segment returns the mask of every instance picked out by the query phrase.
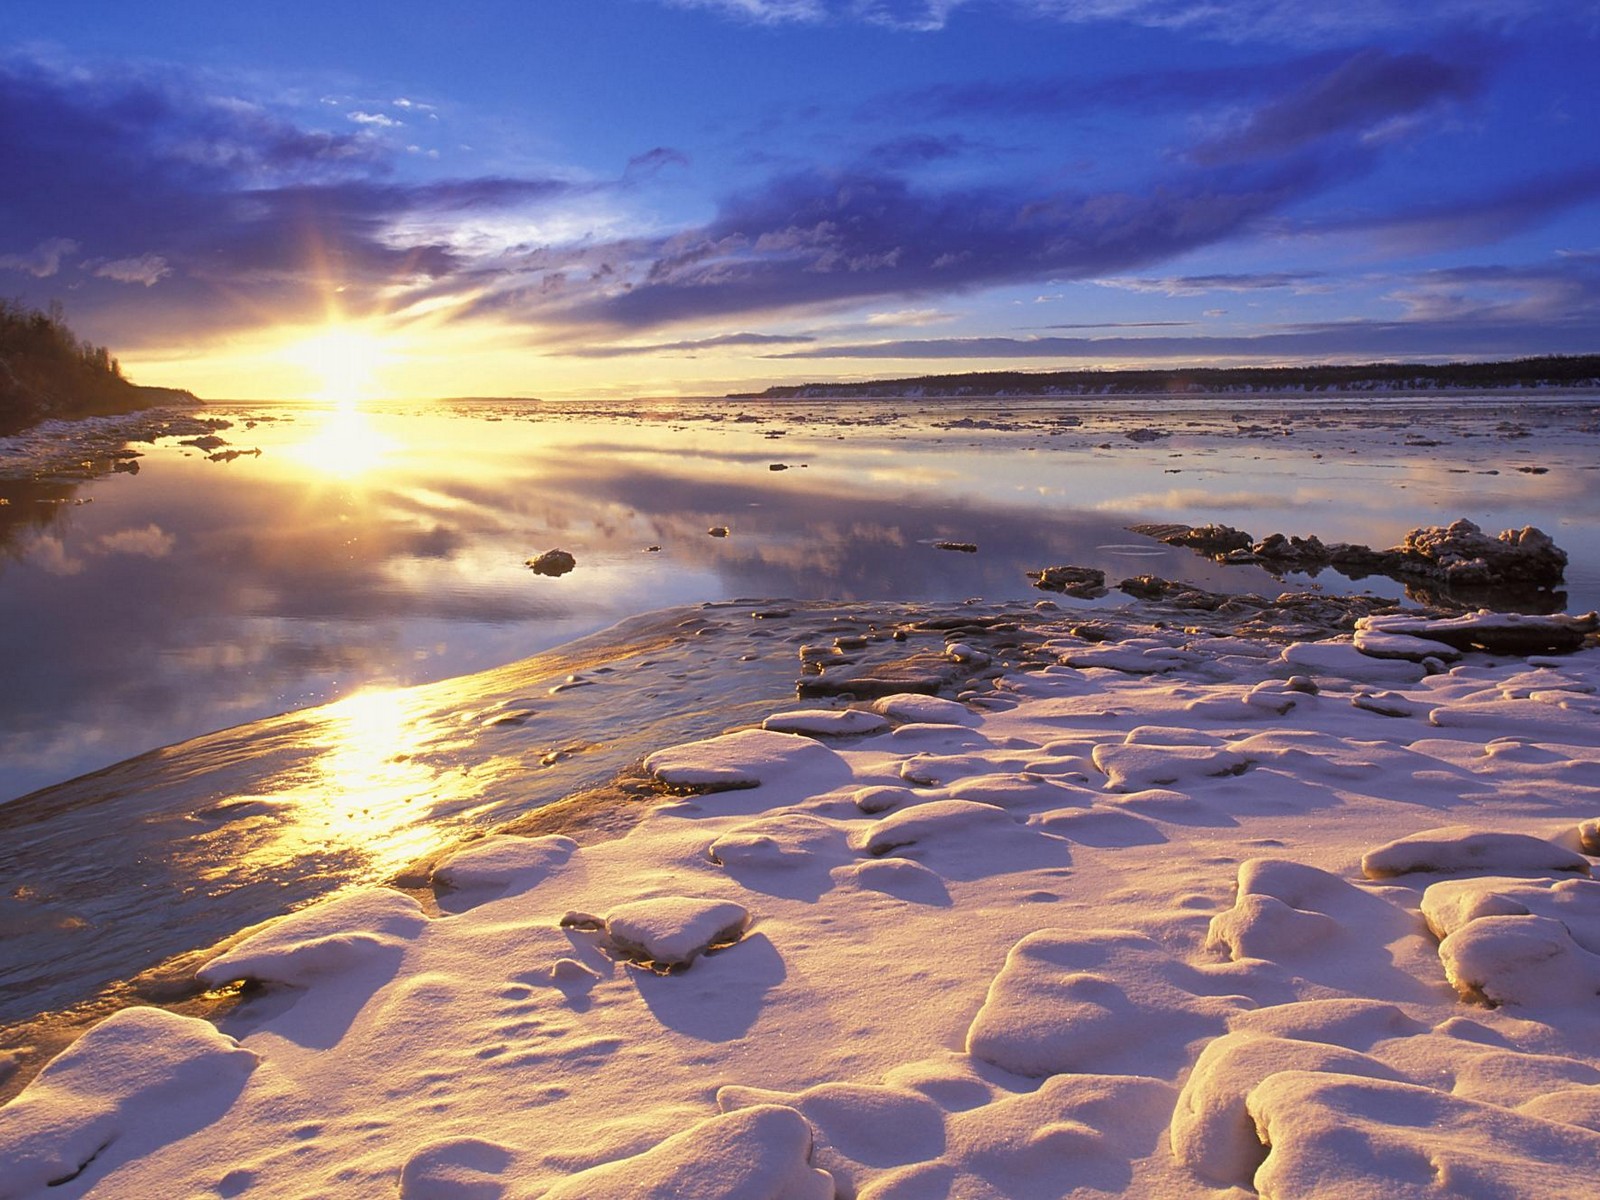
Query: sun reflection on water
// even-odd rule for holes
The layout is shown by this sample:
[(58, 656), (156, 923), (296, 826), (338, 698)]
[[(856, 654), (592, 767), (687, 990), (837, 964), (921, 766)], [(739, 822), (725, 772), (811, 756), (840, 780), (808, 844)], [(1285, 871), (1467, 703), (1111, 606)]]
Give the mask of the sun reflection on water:
[(400, 443), (379, 430), (369, 415), (353, 402), (340, 403), (323, 414), (317, 427), (310, 436), (288, 448), (287, 454), (295, 462), (319, 474), (348, 479), (368, 473), (382, 465)]
[(357, 850), (381, 867), (400, 867), (431, 848), (439, 834), (433, 820), (440, 804), (456, 799), (468, 786), (460, 772), (441, 772), (415, 753), (430, 739), (430, 731), (415, 709), (415, 699), (404, 689), (374, 689), (360, 692), (326, 707), (325, 749), (293, 789), (278, 798), (293, 803), (295, 835), (304, 843), (330, 850)]

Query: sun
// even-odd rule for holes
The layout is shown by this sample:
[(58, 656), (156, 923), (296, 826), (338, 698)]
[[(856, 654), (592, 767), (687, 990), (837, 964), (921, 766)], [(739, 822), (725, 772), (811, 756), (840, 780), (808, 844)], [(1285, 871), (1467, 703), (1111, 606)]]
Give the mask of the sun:
[(331, 325), (311, 335), (293, 342), (283, 351), (283, 358), (310, 376), (312, 383), (309, 398), (340, 404), (351, 404), (377, 397), (381, 371), (398, 356), (389, 340), (371, 331), (350, 325)]

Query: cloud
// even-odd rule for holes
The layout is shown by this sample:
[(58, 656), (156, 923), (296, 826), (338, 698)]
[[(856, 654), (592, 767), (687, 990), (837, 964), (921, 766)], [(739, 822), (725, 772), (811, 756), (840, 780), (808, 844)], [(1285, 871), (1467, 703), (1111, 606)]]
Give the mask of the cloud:
[(1440, 200), (1395, 211), (1301, 224), (1297, 232), (1316, 234), (1354, 232), (1374, 235), (1384, 244), (1406, 254), (1493, 243), (1541, 223), (1566, 210), (1600, 200), (1600, 159), (1569, 168), (1511, 182), (1497, 190), (1477, 189), (1468, 196)]
[(0, 270), (10, 270), (22, 272), (38, 278), (48, 278), (58, 274), (63, 258), (78, 251), (80, 244), (71, 238), (53, 237), (42, 241), (25, 253), (0, 255)]
[[(133, 68), (59, 68), (0, 54), (0, 112), (6, 113), (7, 136), (0, 140), (0, 179), (30, 180), (29, 187), (0, 188), (0, 230), (36, 248), (0, 258), (0, 265), (45, 279), (58, 272), (63, 257), (81, 248), (93, 255), (84, 278), (72, 282), (74, 316), (96, 315), (126, 343), (182, 326), (194, 336), (322, 307), (323, 292), (336, 279), (357, 306), (400, 284), (439, 279), (463, 269), (475, 253), (452, 235), (493, 214), (533, 211), (593, 189), (556, 178), (485, 177), (401, 183), (391, 176), (398, 148), (386, 147), (367, 133), (330, 132), (296, 123), (251, 100), (202, 89), (171, 73)], [(146, 305), (127, 307), (109, 287), (159, 282)]]
[(1246, 292), (1280, 289), (1292, 289), (1298, 292), (1317, 290), (1324, 285), (1325, 275), (1320, 272), (1265, 272), (1248, 274), (1234, 273), (1148, 278), (1102, 278), (1091, 281), (1099, 286), (1138, 293), (1163, 295), (1171, 297), (1204, 295), (1215, 292)]
[(1344, 0), (1336, 5), (1318, 0), (1074, 0), (893, 0), (663, 0), (672, 7), (708, 10), (767, 25), (854, 21), (910, 31), (931, 32), (945, 28), (954, 13), (966, 9), (978, 20), (994, 14), (1073, 25), (1117, 24), (1174, 31), (1229, 41), (1304, 44), (1328, 43), (1381, 33), (1445, 27), (1501, 27), (1547, 15), (1574, 16), (1572, 0), (1371, 0)]
[(384, 114), (357, 110), (346, 113), (346, 118), (352, 122), (363, 126), (387, 129), (401, 127), (404, 123)]
[(1347, 134), (1368, 140), (1395, 122), (1445, 102), (1471, 100), (1482, 90), (1486, 72), (1476, 63), (1448, 62), (1424, 53), (1395, 54), (1368, 47), (1292, 91), (1255, 110), (1240, 127), (1205, 141), (1191, 152), (1200, 163), (1218, 163), (1287, 154), (1325, 138)]
[(690, 157), (681, 151), (670, 147), (658, 146), (646, 152), (632, 157), (627, 162), (625, 174), (629, 176), (650, 175), (670, 166), (688, 168), (691, 164)]
[(758, 190), (731, 198), (711, 224), (660, 242), (638, 278), (572, 309), (573, 319), (632, 329), (730, 314), (845, 305), (871, 300), (936, 295), (1038, 278), (1086, 278), (1163, 259), (1240, 233), (1260, 219), (1323, 186), (1317, 171), (1297, 164), (1286, 170), (1183, 173), (1134, 191), (1042, 193), (1018, 186), (919, 191), (895, 175), (872, 171), (818, 171), (780, 176)]
[(599, 345), (578, 347), (549, 352), (571, 357), (592, 358), (607, 358), (666, 353), (691, 353), (703, 350), (729, 347), (809, 344), (815, 341), (815, 337), (804, 335), (773, 335), (744, 332), (697, 339), (636, 345)]
[(95, 276), (125, 283), (137, 283), (149, 287), (171, 274), (171, 267), (162, 256), (155, 254), (145, 254), (138, 256), (100, 263), (92, 269)]

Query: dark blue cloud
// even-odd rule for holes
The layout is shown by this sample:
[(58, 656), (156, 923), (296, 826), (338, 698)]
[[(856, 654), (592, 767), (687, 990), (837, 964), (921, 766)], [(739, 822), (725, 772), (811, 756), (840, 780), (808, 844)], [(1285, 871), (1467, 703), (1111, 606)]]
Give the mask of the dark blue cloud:
[(1295, 164), (1287, 169), (1184, 173), (1140, 191), (1093, 193), (1042, 193), (1023, 188), (918, 190), (896, 175), (868, 172), (815, 172), (779, 177), (760, 190), (733, 198), (711, 224), (663, 243), (637, 285), (574, 310), (574, 317), (623, 328), (643, 328), (706, 317), (951, 292), (1039, 278), (1083, 278), (1148, 264), (1240, 233), (1252, 223), (1315, 191), (1324, 184), (1314, 164)]
[(1477, 61), (1450, 62), (1426, 53), (1394, 54), (1371, 47), (1362, 50), (1282, 96), (1258, 108), (1241, 127), (1203, 143), (1192, 152), (1197, 162), (1214, 163), (1284, 155), (1334, 135), (1369, 136), (1391, 123), (1447, 102), (1469, 100), (1480, 94), (1488, 74)]

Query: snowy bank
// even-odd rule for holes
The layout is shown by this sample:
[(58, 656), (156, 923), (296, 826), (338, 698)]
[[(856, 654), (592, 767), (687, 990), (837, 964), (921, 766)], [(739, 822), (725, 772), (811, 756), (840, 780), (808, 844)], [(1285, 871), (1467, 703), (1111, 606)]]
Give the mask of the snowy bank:
[(1289, 644), (1155, 625), (1111, 643), (1055, 629), (1035, 650), (1036, 670), (1009, 670), (965, 702), (909, 695), (772, 710), (759, 728), (658, 748), (643, 761), (660, 792), (620, 837), (504, 837), (473, 843), (436, 865), (431, 889), (357, 891), (273, 922), (203, 967), (208, 985), (249, 981), (250, 998), (219, 1024), (134, 1008), (95, 1028), (0, 1111), (0, 1197), (91, 1196), (824, 1197), (1540, 1197), (1589, 1193), (1600, 1144), (1600, 886), (1589, 874), (1600, 840), (1600, 648), (1522, 658), (1444, 646), (1425, 623), (1373, 629), (1376, 640), (1418, 638), (1455, 656), (1373, 657), (1346, 641)]

